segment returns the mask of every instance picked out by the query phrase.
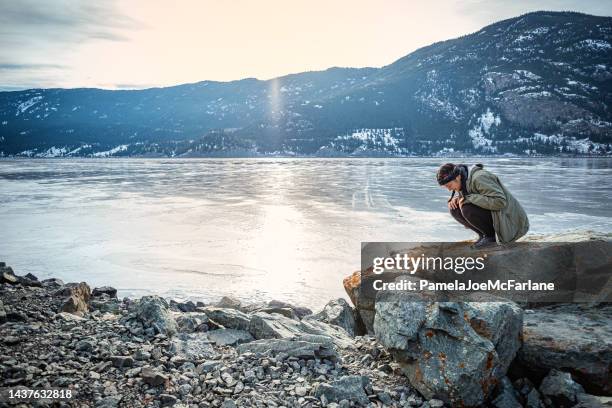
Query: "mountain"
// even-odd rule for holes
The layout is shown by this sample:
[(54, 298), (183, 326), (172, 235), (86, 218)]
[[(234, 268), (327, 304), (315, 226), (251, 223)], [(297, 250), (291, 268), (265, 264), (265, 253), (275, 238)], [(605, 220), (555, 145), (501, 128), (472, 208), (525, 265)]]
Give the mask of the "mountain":
[(229, 82), (206, 81), (170, 87), (139, 90), (64, 89), (35, 89), (0, 93), (0, 155), (35, 156), (218, 156), (295, 155), (338, 156), (481, 154), (612, 154), (612, 19), (571, 12), (536, 12), (492, 24), (475, 33), (422, 48), (382, 68), (331, 68), (324, 71), (299, 73), (264, 81), (251, 78)]

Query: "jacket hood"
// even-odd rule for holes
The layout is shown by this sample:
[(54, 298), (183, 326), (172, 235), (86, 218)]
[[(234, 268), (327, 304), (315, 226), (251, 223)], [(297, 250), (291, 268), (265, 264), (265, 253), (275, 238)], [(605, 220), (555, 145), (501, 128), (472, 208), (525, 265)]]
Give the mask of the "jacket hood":
[(477, 170), (482, 170), (484, 168), (483, 164), (473, 164), (475, 165), (471, 166), (469, 172), (471, 173)]

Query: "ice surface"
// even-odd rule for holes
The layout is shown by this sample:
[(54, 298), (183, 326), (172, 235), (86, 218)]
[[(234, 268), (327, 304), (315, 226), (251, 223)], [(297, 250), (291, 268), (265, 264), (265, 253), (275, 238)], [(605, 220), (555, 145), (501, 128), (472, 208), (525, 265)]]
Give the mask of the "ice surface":
[[(437, 186), (434, 174), (442, 159), (100, 159), (0, 159), (0, 258), (22, 275), (30, 271), (41, 278), (58, 277), (66, 281), (86, 281), (95, 286), (107, 284), (119, 288), (119, 296), (153, 293), (208, 302), (218, 300), (223, 294), (234, 294), (247, 301), (278, 299), (320, 308), (329, 298), (344, 296), (341, 278), (360, 267), (360, 242), (365, 241), (401, 241), (458, 240), (472, 238), (472, 234), (454, 222), (446, 212), (447, 191)], [(612, 232), (612, 188), (612, 159), (537, 159), (472, 159), (465, 163), (482, 162), (496, 173), (527, 209), (535, 233), (558, 232), (576, 228)]]

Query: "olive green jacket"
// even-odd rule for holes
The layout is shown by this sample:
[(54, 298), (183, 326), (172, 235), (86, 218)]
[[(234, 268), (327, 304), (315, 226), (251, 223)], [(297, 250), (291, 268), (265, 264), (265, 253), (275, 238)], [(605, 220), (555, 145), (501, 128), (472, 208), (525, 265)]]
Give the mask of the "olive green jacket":
[(483, 165), (479, 164), (474, 166), (470, 169), (466, 186), (468, 194), (465, 198), (465, 203), (470, 203), (485, 209), (491, 210), (495, 232), (500, 243), (506, 243), (514, 241), (526, 234), (529, 229), (529, 221), (526, 213), (522, 206), (504, 186), (495, 174), (483, 169)]

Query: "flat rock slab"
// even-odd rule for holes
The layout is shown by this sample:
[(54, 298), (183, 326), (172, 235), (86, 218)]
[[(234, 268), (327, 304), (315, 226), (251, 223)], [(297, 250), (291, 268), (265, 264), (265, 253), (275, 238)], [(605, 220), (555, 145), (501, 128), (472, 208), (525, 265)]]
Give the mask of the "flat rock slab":
[(552, 369), (567, 371), (590, 393), (612, 396), (612, 306), (588, 307), (577, 305), (560, 305), (528, 311), (524, 316), (523, 347), (519, 350), (515, 364), (517, 369), (526, 370), (528, 375), (542, 378)]
[(217, 354), (210, 343), (209, 339), (205, 333), (180, 333), (172, 338), (168, 351), (176, 356), (189, 361), (215, 357)]
[(207, 333), (207, 336), (209, 340), (219, 346), (233, 346), (237, 344), (253, 341), (254, 339), (252, 335), (248, 332), (243, 330), (229, 329), (217, 329), (219, 330), (214, 330)]
[(370, 384), (368, 378), (363, 376), (354, 376), (346, 376), (329, 384), (327, 383), (322, 383), (317, 386), (315, 390), (315, 396), (320, 399), (323, 395), (328, 401), (337, 402), (344, 400), (355, 402), (362, 405), (367, 405), (369, 402), (366, 391)]
[(229, 308), (208, 307), (204, 308), (204, 312), (208, 317), (211, 320), (221, 325), (226, 328), (241, 330), (248, 330), (251, 318), (250, 316), (238, 310)]
[(266, 354), (267, 353), (275, 354), (280, 353), (285, 353), (292, 357), (308, 359), (311, 358), (319, 358), (336, 359), (338, 354), (332, 342), (327, 337), (306, 335), (290, 339), (262, 339), (239, 345), (236, 350), (241, 354), (246, 352)]

